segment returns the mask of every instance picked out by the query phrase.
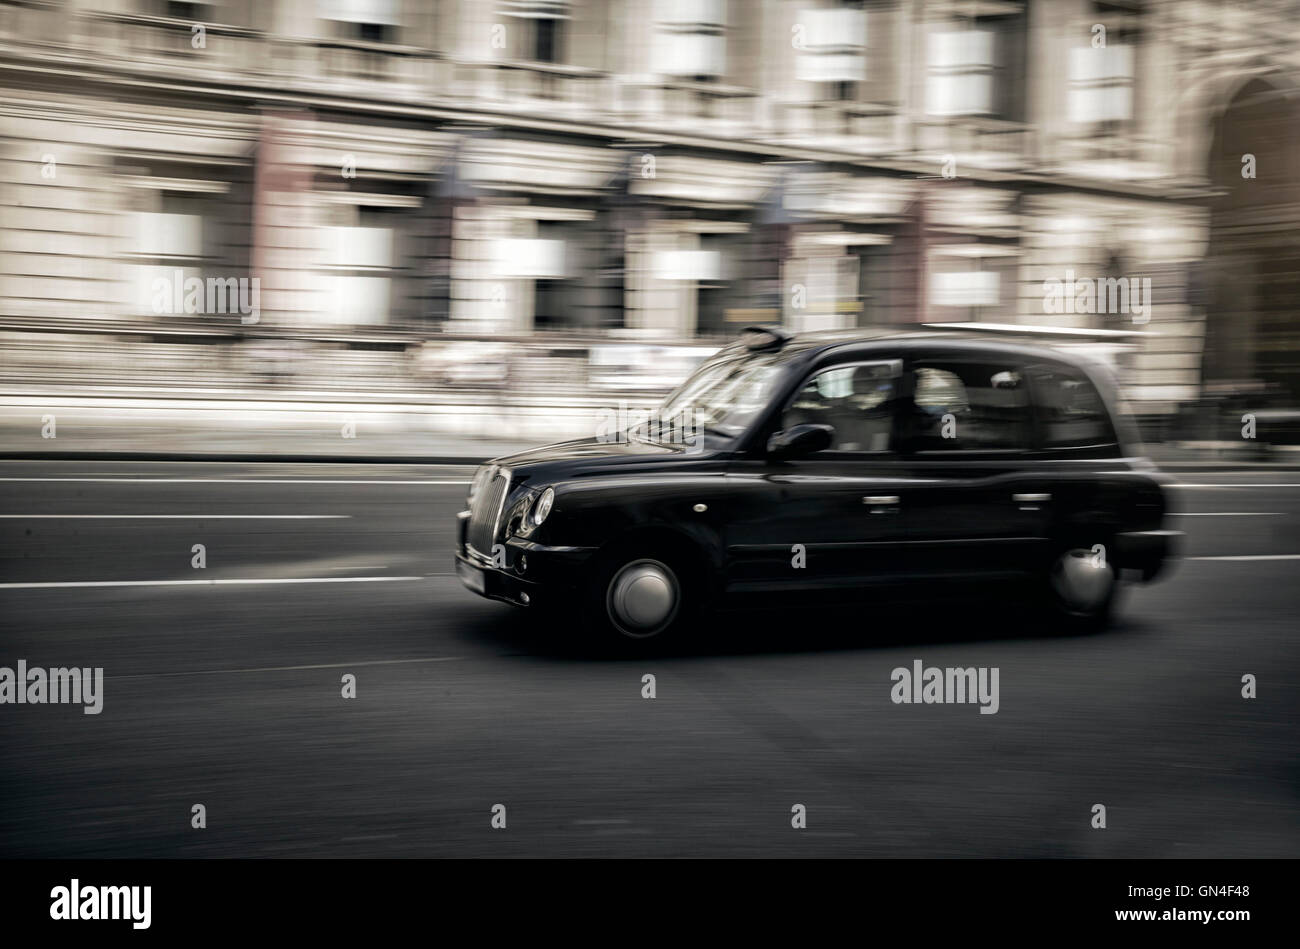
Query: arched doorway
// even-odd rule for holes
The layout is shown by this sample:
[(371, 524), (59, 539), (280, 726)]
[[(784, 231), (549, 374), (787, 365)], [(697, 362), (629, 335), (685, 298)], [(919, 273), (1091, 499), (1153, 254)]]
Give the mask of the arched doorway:
[(1267, 389), (1267, 400), (1293, 405), (1300, 401), (1300, 157), (1300, 112), (1296, 97), (1261, 79), (1252, 79), (1240, 88), (1215, 123), (1209, 158), (1208, 177), (1218, 194), (1211, 202), (1210, 232), (1206, 263), (1207, 313), (1202, 379), (1205, 395), (1247, 394), (1256, 403)]

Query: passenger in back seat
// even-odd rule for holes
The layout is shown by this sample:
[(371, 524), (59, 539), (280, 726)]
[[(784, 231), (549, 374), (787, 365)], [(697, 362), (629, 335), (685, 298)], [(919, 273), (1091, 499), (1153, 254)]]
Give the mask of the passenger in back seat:
[(895, 394), (894, 380), (877, 378), (874, 368), (862, 366), (854, 371), (852, 391), (831, 409), (829, 422), (837, 428), (836, 449), (850, 451), (880, 451), (888, 449), (892, 427), (893, 412), (892, 405)]

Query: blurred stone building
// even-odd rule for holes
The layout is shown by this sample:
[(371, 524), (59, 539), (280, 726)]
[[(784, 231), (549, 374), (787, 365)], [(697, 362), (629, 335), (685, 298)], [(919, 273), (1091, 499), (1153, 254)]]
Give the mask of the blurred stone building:
[[(1299, 277), (1298, 1), (1095, 0), (161, 0), (0, 0), (0, 321), (5, 328), (311, 334), (411, 342), (440, 334), (505, 338), (715, 340), (761, 320), (807, 328), (973, 321), (1139, 332), (1126, 363), (1128, 388), (1148, 415), (1168, 414), (1214, 385), (1261, 380), (1300, 395)], [(191, 279), (259, 280), (258, 321), (159, 300), (158, 286)]]

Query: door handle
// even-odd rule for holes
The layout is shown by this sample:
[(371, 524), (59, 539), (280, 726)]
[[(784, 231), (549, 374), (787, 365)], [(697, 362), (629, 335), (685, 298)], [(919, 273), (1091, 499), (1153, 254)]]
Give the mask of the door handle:
[(1016, 493), (1012, 495), (1012, 500), (1016, 503), (1020, 505), (1020, 510), (1025, 511), (1033, 511), (1040, 510), (1039, 505), (1051, 501), (1051, 493)]
[(872, 509), (870, 513), (875, 514), (881, 514), (896, 513), (900, 500), (898, 496), (864, 496), (862, 499), (864, 505), (869, 505)]

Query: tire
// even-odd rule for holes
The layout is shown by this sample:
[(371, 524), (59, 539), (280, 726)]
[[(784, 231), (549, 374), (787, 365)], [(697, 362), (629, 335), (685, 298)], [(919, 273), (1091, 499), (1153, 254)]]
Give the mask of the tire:
[(687, 567), (687, 559), (676, 553), (658, 548), (635, 550), (624, 547), (609, 554), (593, 572), (584, 597), (584, 630), (593, 646), (624, 654), (640, 654), (656, 651), (678, 640), (697, 614), (698, 597), (696, 587)]
[(1077, 541), (1058, 544), (1054, 548), (1038, 585), (1046, 617), (1064, 632), (1079, 632), (1101, 630), (1109, 624), (1119, 591), (1119, 573), (1106, 556), (1109, 544), (1093, 544)]

